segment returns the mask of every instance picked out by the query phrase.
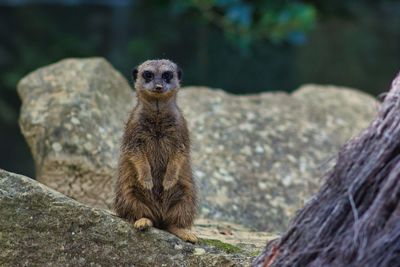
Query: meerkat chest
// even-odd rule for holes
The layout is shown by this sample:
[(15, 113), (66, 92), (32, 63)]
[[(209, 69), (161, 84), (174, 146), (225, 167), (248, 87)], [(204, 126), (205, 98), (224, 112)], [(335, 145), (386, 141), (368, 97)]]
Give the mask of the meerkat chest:
[[(139, 133), (138, 137), (140, 137), (143, 148), (147, 153), (147, 157), (151, 166), (152, 170), (158, 173), (158, 171), (165, 169), (168, 162), (170, 158), (175, 152), (179, 146), (180, 142), (180, 130), (178, 126), (177, 122), (174, 118), (168, 117), (162, 117), (160, 118), (148, 118), (141, 121), (140, 133)], [(157, 176), (162, 175), (160, 172), (159, 175), (153, 174)]]
[(179, 125), (177, 121), (174, 117), (169, 116), (161, 117), (147, 118), (143, 118), (140, 123), (141, 125), (141, 131), (140, 136), (144, 137), (145, 145), (154, 150), (162, 150), (161, 152), (165, 150), (169, 150), (176, 146), (179, 142), (180, 136), (181, 134)]

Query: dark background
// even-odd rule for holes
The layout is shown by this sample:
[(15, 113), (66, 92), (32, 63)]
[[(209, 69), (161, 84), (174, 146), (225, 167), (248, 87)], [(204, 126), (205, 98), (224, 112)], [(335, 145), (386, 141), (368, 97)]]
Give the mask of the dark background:
[(23, 76), (39, 67), (47, 65), (67, 57), (80, 57), (103, 56), (128, 78), (132, 67), (147, 59), (154, 58), (168, 58), (177, 62), (184, 69), (184, 85), (203, 85), (223, 89), (232, 93), (243, 94), (277, 90), (290, 92), (304, 83), (331, 84), (354, 87), (376, 96), (388, 89), (391, 81), (400, 68), (400, 1), (281, 1), (207, 0), (176, 0), (164, 1), (142, 0), (97, 1), (72, 0), (56, 1), (0, 0), (0, 168), (34, 177), (33, 164), (29, 150), (21, 134), (17, 123), (20, 104), (16, 91), (16, 84)]

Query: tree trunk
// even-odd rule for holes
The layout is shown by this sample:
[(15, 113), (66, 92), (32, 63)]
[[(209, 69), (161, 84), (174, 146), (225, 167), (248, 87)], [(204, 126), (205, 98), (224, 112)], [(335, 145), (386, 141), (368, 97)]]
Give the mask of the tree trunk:
[(288, 230), (281, 238), (269, 242), (263, 253), (253, 262), (253, 266), (288, 266), (292, 267), (315, 266), (400, 266), (400, 73), (393, 82), (392, 87), (381, 106), (376, 118), (367, 129), (344, 145), (339, 153), (336, 165), (328, 175), (326, 182), (317, 194), (297, 214)]

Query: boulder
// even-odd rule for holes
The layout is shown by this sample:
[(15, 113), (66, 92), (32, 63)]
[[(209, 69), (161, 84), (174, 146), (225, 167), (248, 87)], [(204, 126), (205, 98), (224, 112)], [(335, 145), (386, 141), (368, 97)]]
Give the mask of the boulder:
[(0, 266), (7, 266), (250, 266), (251, 256), (247, 254), (237, 247), (228, 245), (222, 242), (217, 243), (213, 240), (200, 240), (202, 244), (196, 245), (186, 243), (166, 232), (154, 229), (144, 232), (137, 232), (131, 224), (117, 217), (108, 211), (87, 206), (73, 200), (53, 190), (30, 178), (0, 170)]
[[(284, 229), (289, 219), (321, 185), (321, 173), (328, 171), (340, 146), (348, 139), (366, 127), (375, 114), (378, 104), (374, 98), (355, 90), (335, 86), (305, 85), (291, 94), (279, 92), (250, 95), (232, 95), (221, 90), (202, 87), (183, 87), (177, 100), (188, 121), (193, 141), (192, 153), (194, 173), (197, 178), (201, 201), (200, 210), (201, 217), (209, 219), (231, 221), (257, 230), (280, 231)], [(127, 82), (104, 59), (68, 59), (31, 73), (19, 83), (18, 90), (23, 103), (20, 120), (21, 129), (31, 149), (36, 165), (38, 180), (82, 202), (98, 207), (109, 207), (112, 201), (113, 181), (119, 144), (124, 121), (135, 100)]]
[(182, 89), (179, 102), (188, 120), (193, 138), (193, 162), (202, 198), (201, 213), (204, 217), (231, 221), (255, 228), (259, 230), (276, 231), (283, 230), (288, 221), (310, 196), (317, 191), (322, 182), (321, 176), (333, 165), (337, 151), (344, 142), (369, 124), (379, 105), (373, 98), (363, 93), (346, 88), (330, 86), (304, 85), (292, 94), (280, 93), (265, 93), (254, 95), (232, 95), (220, 90), (212, 90), (208, 88), (193, 87)]
[(118, 158), (118, 148), (124, 120), (132, 107), (132, 100), (134, 96), (127, 81), (104, 59), (95, 58), (82, 60), (76, 59), (64, 60), (57, 64), (42, 68), (22, 79), (18, 85), (18, 92), (23, 102), (19, 121), (21, 129), (31, 150), (34, 160), (37, 180), (75, 199), (95, 207), (110, 207), (113, 199), (113, 178)]

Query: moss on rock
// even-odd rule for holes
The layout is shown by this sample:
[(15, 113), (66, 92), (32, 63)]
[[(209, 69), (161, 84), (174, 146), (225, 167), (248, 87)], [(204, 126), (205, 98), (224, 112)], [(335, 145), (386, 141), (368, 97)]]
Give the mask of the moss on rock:
[(238, 247), (221, 241), (216, 239), (200, 239), (198, 244), (202, 244), (212, 246), (217, 248), (228, 253), (232, 254), (239, 253), (243, 253), (243, 251), (242, 249)]

